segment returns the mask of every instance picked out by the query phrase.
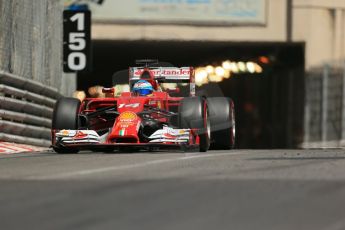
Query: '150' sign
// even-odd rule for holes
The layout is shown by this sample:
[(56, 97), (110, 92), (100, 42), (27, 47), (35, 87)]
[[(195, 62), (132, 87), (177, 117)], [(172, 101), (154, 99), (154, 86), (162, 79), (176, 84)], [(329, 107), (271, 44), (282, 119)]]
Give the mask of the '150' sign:
[(64, 72), (85, 72), (90, 70), (91, 60), (90, 58), (91, 50), (90, 40), (91, 14), (89, 10), (83, 11), (65, 10), (63, 13), (63, 54)]

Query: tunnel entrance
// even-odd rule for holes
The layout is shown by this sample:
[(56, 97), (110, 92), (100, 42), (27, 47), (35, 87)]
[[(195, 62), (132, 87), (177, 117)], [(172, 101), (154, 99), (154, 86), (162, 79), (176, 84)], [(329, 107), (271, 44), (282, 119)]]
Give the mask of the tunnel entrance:
[(112, 74), (119, 70), (123, 70), (134, 65), (136, 59), (150, 58), (172, 63), (176, 66), (195, 66), (220, 65), (225, 60), (240, 62), (254, 61), (262, 65), (262, 71), (256, 74), (245, 72), (232, 73), (231, 77), (220, 82), (205, 84), (197, 88), (197, 94), (211, 96), (224, 96), (231, 97), (235, 103), (237, 126), (237, 148), (295, 148), (302, 142), (303, 134), (304, 88), (304, 43), (269, 43), (221, 42), (149, 41), (111, 41), (95, 40), (93, 44), (94, 59), (93, 72), (86, 74), (78, 73), (77, 89), (87, 92), (88, 88), (95, 85), (112, 86)]

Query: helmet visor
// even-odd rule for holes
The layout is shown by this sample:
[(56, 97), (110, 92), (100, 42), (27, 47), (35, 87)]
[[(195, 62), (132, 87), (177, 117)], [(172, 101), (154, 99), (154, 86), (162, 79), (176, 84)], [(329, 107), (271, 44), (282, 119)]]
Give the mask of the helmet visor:
[(138, 91), (139, 95), (147, 95), (152, 93), (152, 90), (148, 89), (139, 89)]

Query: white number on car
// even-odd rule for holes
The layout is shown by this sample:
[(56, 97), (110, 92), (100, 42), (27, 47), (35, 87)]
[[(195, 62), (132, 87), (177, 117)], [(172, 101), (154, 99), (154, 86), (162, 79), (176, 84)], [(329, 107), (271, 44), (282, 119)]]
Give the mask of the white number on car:
[(134, 108), (139, 107), (140, 104), (138, 103), (135, 103), (131, 104), (119, 104), (118, 108), (124, 108), (122, 107), (129, 108)]

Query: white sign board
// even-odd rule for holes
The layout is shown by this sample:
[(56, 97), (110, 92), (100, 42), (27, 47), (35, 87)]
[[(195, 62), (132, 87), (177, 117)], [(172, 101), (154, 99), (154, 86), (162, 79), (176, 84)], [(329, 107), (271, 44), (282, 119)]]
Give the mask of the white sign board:
[(267, 5), (266, 0), (105, 0), (101, 6), (94, 6), (92, 9), (93, 15), (93, 19), (97, 21), (108, 21), (122, 23), (146, 23), (188, 24), (222, 25), (226, 24), (239, 25), (266, 25), (266, 9)]

